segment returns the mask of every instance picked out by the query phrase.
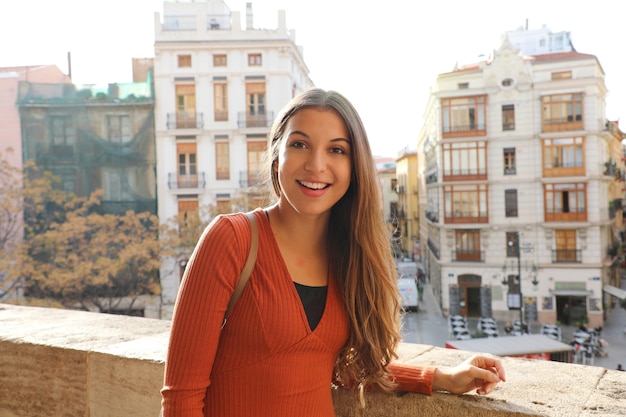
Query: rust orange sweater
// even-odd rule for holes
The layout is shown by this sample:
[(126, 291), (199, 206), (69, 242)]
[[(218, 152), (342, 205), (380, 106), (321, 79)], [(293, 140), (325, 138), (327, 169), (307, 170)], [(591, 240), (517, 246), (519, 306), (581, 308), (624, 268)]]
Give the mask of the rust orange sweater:
[[(342, 298), (334, 277), (329, 277), (327, 301), (323, 315), (315, 330), (311, 330), (298, 294), (281, 256), (267, 218), (260, 209), (255, 214), (259, 224), (259, 250), (254, 270), (224, 329), (220, 330), (225, 310), (249, 251), (250, 237), (248, 222), (243, 214), (219, 216), (203, 234), (189, 262), (179, 292), (173, 318), (162, 393), (164, 417), (284, 417), (334, 417), (331, 393), (331, 383), (336, 355), (347, 339), (348, 323)], [(431, 393), (435, 368), (410, 367), (394, 363), (390, 367), (398, 384), (398, 390)]]

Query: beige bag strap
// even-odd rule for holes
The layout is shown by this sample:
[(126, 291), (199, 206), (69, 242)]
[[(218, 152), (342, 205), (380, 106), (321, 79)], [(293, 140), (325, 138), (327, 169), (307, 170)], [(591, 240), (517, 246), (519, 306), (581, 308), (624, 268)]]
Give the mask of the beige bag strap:
[(236, 287), (230, 300), (226, 311), (224, 317), (222, 328), (223, 329), (230, 313), (244, 289), (250, 277), (255, 264), (258, 248), (258, 228), (255, 216), (252, 212), (247, 212), (246, 215), (250, 223), (251, 235), (251, 242), (250, 251), (241, 273)]

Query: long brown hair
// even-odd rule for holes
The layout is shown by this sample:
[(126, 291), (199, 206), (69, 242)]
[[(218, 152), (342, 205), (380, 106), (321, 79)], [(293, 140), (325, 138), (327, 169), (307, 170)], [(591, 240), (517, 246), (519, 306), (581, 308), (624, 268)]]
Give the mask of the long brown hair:
[(348, 191), (332, 208), (329, 222), (328, 249), (333, 270), (343, 294), (351, 329), (349, 339), (337, 357), (337, 374), (339, 381), (347, 385), (358, 385), (362, 388), (371, 385), (390, 392), (394, 385), (386, 369), (386, 365), (397, 357), (395, 350), (401, 338), (399, 328), (400, 305), (396, 274), (390, 244), (390, 237), (383, 220), (381, 189), (370, 146), (362, 121), (355, 108), (347, 99), (337, 92), (314, 88), (305, 91), (290, 101), (275, 120), (270, 135), (268, 168), (274, 193), (279, 197), (280, 189), (277, 174), (271, 167), (278, 159), (280, 145), (288, 120), (298, 111), (304, 108), (318, 108), (332, 110), (343, 119), (351, 142), (352, 179)]

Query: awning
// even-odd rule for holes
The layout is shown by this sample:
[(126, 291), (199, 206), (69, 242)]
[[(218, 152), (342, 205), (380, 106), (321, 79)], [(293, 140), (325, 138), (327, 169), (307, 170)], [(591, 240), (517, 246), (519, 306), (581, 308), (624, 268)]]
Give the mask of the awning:
[(608, 285), (604, 285), (603, 290), (605, 292), (618, 298), (619, 299), (626, 299), (626, 290), (621, 289), (614, 286)]
[(555, 289), (550, 291), (551, 294), (557, 296), (576, 296), (583, 297), (588, 296), (592, 294), (592, 292), (588, 290), (587, 290), (565, 289)]

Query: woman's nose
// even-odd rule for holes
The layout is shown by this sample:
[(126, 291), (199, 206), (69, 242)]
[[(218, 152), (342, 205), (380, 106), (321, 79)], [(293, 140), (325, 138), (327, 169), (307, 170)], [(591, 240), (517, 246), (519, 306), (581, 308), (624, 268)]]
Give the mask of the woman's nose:
[(326, 156), (324, 152), (315, 150), (310, 153), (305, 165), (305, 169), (316, 172), (322, 172), (326, 170), (327, 164)]

